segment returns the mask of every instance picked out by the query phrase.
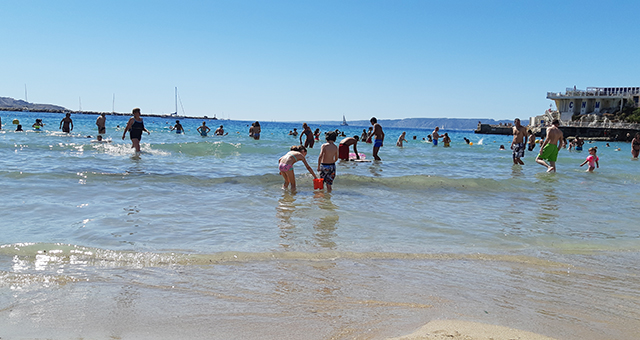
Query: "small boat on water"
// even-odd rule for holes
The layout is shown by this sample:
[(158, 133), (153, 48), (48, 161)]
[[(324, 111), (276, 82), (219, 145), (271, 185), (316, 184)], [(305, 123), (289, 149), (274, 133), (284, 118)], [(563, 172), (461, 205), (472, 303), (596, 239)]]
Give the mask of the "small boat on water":
[(341, 126), (348, 126), (348, 124), (344, 115), (343, 116), (343, 120), (341, 124)]

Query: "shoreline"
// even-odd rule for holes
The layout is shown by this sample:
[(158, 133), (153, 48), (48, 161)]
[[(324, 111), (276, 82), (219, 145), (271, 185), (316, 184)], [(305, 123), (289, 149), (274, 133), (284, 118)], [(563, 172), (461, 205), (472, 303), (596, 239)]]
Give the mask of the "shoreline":
[(510, 340), (515, 339), (538, 340), (556, 340), (556, 339), (539, 334), (507, 327), (482, 323), (459, 320), (432, 320), (411, 334), (387, 339), (388, 340), (441, 340), (445, 339), (452, 340)]

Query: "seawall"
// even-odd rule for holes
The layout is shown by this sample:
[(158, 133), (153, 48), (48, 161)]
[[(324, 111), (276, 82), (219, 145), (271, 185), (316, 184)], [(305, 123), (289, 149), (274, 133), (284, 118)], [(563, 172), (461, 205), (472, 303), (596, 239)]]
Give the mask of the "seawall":
[[(565, 137), (572, 137), (579, 136), (584, 139), (594, 139), (610, 141), (631, 141), (636, 133), (640, 133), (640, 128), (630, 126), (628, 127), (595, 127), (573, 126), (559, 126)], [(512, 126), (501, 126), (485, 124), (479, 124), (477, 129), (474, 132), (478, 134), (487, 134), (512, 135)], [(533, 127), (531, 129), (537, 137), (542, 137), (546, 135), (546, 127)]]

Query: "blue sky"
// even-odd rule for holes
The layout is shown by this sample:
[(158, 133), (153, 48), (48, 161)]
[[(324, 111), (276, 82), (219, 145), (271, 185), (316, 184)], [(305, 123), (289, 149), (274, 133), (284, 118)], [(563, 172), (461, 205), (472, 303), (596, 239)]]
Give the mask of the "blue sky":
[(546, 98), (547, 91), (560, 92), (567, 87), (610, 86), (640, 86), (638, 30), (639, 1), (201, 1), (111, 1), (3, 1), (0, 28), (4, 53), (0, 53), (0, 96), (24, 99), (26, 84), (29, 102), (57, 104), (73, 110), (86, 110), (111, 112), (115, 93), (115, 111), (126, 112), (137, 106), (145, 113), (167, 113), (175, 111), (174, 90), (177, 86), (181, 103), (180, 114), (247, 120), (282, 121), (340, 120), (344, 113), (348, 120), (430, 117), (514, 119), (540, 115), (552, 102)]

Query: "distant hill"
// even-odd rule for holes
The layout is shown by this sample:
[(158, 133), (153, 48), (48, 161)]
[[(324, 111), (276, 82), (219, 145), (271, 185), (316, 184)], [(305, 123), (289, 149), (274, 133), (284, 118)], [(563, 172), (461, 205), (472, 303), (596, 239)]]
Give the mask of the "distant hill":
[(16, 100), (12, 98), (6, 97), (0, 97), (0, 109), (5, 110), (13, 110), (20, 111), (25, 109), (25, 108), (31, 111), (54, 112), (58, 112), (67, 111), (67, 109), (63, 107), (55, 105), (47, 104), (42, 104), (30, 103), (23, 100)]
[[(513, 123), (513, 120), (502, 120), (470, 118), (467, 119), (463, 118), (407, 118), (403, 119), (394, 119), (396, 120), (379, 119), (378, 122), (382, 127), (399, 128), (432, 129), (437, 126), (445, 130), (476, 130), (479, 121), (485, 124), (493, 124), (497, 125), (501, 123)], [(367, 120), (360, 120), (356, 121), (348, 121), (349, 126), (359, 126), (366, 127), (370, 126), (370, 122)], [(312, 122), (316, 124), (319, 123), (330, 125), (340, 125), (341, 122), (337, 121), (330, 122)], [(522, 125), (527, 126), (528, 124), (528, 120), (521, 120)]]

